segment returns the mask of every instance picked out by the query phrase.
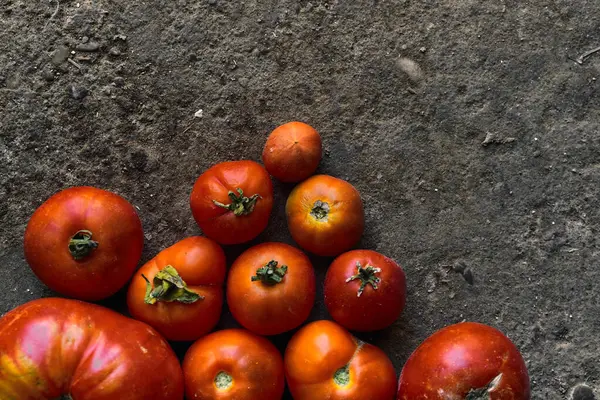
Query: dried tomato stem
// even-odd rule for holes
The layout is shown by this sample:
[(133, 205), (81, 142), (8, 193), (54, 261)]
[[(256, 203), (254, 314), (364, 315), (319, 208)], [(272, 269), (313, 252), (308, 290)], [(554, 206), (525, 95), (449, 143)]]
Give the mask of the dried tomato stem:
[(96, 241), (92, 240), (92, 232), (88, 230), (80, 230), (72, 236), (69, 242), (68, 248), (70, 253), (75, 260), (79, 260), (84, 258), (90, 255), (92, 251), (98, 247), (99, 243)]
[(237, 196), (233, 191), (229, 191), (228, 195), (232, 202), (230, 204), (226, 204), (213, 200), (213, 203), (218, 206), (226, 209), (233, 212), (237, 216), (248, 215), (254, 210), (257, 200), (262, 197), (258, 194), (255, 194), (250, 197), (243, 196), (243, 191), (241, 188), (237, 188)]
[(350, 382), (350, 378), (349, 365), (345, 365), (344, 367), (338, 369), (334, 374), (333, 379), (335, 383), (339, 386), (347, 386)]
[(330, 208), (329, 204), (320, 200), (317, 200), (314, 204), (312, 209), (311, 210), (310, 214), (318, 220), (326, 220), (330, 210)]
[(204, 299), (204, 297), (188, 289), (186, 284), (173, 266), (168, 265), (158, 272), (153, 279), (153, 284), (142, 274), (141, 276), (145, 279), (147, 284), (146, 288), (145, 301), (146, 304), (154, 304), (159, 301), (170, 302), (175, 301), (188, 304)]
[(382, 281), (376, 274), (381, 272), (381, 269), (368, 264), (364, 269), (359, 262), (356, 263), (357, 269), (357, 274), (353, 275), (346, 280), (346, 282), (350, 282), (354, 280), (360, 280), (360, 287), (357, 294), (357, 297), (360, 297), (364, 291), (365, 288), (369, 283), (375, 291), (378, 289), (378, 284)]
[(257, 269), (256, 275), (251, 277), (251, 281), (260, 281), (267, 285), (274, 285), (282, 282), (283, 278), (287, 272), (288, 268), (286, 265), (277, 268), (278, 262), (274, 260), (272, 260), (264, 266)]

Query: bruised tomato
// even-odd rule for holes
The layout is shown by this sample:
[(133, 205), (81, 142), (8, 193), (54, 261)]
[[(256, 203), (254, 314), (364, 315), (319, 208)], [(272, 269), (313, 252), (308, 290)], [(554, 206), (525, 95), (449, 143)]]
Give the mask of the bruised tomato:
[(286, 205), (286, 212), (288, 227), (293, 238), (300, 247), (315, 254), (323, 256), (335, 256), (348, 250), (360, 240), (364, 229), (364, 215), (363, 204), (359, 193), (349, 182), (327, 175), (316, 175), (304, 181), (296, 186), (289, 196)]
[(448, 326), (438, 331), (425, 340), (413, 353), (403, 368), (399, 381), (398, 400), (444, 400), (449, 399), (530, 400), (530, 386), (528, 372), (522, 356), (514, 344), (502, 333), (496, 329), (481, 323), (465, 322)]
[(307, 178), (315, 172), (321, 159), (322, 153), (322, 144), (321, 137), (315, 129), (306, 123), (298, 122), (289, 122), (278, 127), (269, 135), (264, 148), (262, 156), (263, 162), (268, 172), (273, 176), (283, 182), (298, 182)]
[(167, 343), (154, 329), (143, 323), (123, 316), (113, 311), (97, 305), (59, 298), (45, 298), (32, 301), (20, 306), (6, 314), (0, 319), (0, 400), (57, 400), (61, 399), (86, 400), (182, 400), (184, 393), (183, 375), (178, 359)]
[(283, 243), (262, 243), (247, 250), (236, 259), (229, 272), (227, 282), (227, 300), (231, 313), (238, 322), (247, 329), (262, 335), (273, 335), (282, 333), (295, 328), (302, 324), (308, 317), (314, 304), (316, 289), (314, 270), (308, 257), (298, 249)]
[(24, 239), (24, 251), (26, 260), (38, 278), (51, 289), (63, 295), (83, 300), (96, 301), (111, 296), (124, 286), (131, 277), (142, 254), (143, 242), (143, 235), (141, 222), (133, 206), (121, 196), (108, 191), (92, 187), (73, 187), (57, 193), (44, 202), (33, 214), (26, 228)]
[(282, 357), (273, 344), (266, 339), (241, 329), (229, 329), (215, 332), (200, 339), (193, 344), (185, 355), (183, 366), (185, 381), (186, 395), (188, 399), (207, 400), (281, 400), (285, 383)]
[(255, 162), (246, 160), (219, 163), (210, 168), (201, 175), (194, 184), (190, 199), (191, 209), (195, 220), (205, 235), (222, 244), (237, 244), (249, 241), (258, 236), (267, 226), (273, 203), (273, 191), (271, 179), (265, 168)]
[(300, 329), (289, 342), (285, 353), (284, 360), (287, 381), (294, 400), (330, 399), (335, 400), (393, 400), (396, 392), (396, 374), (392, 363), (381, 349), (357, 339), (339, 325), (331, 321), (321, 320), (309, 324)]
[(345, 253), (336, 258), (327, 271), (324, 288), (325, 304), (333, 319), (348, 329), (358, 331), (371, 331), (383, 329), (394, 323), (401, 313), (405, 305), (406, 299), (406, 282), (405, 275), (401, 267), (393, 260), (377, 252), (370, 250), (354, 250)]
[(128, 308), (133, 317), (149, 324), (170, 340), (179, 341), (189, 341), (197, 339), (214, 328), (219, 320), (223, 304), (223, 288), (226, 272), (226, 260), (224, 252), (216, 242), (210, 239), (196, 236), (187, 238), (163, 250), (136, 272), (129, 287), (127, 298)]

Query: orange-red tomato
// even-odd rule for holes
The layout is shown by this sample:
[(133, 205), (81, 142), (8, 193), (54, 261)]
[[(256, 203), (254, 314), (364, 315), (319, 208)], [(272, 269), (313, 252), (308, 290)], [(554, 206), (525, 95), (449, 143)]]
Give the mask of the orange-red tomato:
[(322, 153), (322, 142), (319, 133), (312, 127), (306, 123), (298, 122), (289, 122), (278, 127), (269, 135), (264, 148), (262, 156), (263, 162), (268, 172), (273, 176), (283, 182), (298, 182), (307, 178), (315, 172), (321, 159)]
[(300, 329), (292, 338), (287, 347), (284, 358), (286, 378), (294, 400), (310, 400), (319, 399), (342, 400), (393, 400), (396, 393), (396, 374), (392, 363), (382, 350), (370, 344), (359, 341), (339, 325), (331, 321), (321, 320), (309, 324)]
[(327, 308), (334, 320), (348, 329), (358, 331), (372, 331), (386, 328), (395, 322), (403, 310), (406, 300), (406, 281), (404, 271), (395, 261), (377, 252), (370, 250), (354, 250), (345, 253), (336, 258), (327, 271), (324, 288), (324, 295)]
[(236, 259), (229, 272), (227, 280), (227, 300), (231, 313), (238, 322), (247, 329), (262, 335), (273, 335), (282, 333), (295, 328), (302, 324), (308, 317), (314, 304), (316, 289), (314, 270), (308, 257), (298, 249), (283, 243), (262, 243), (247, 250)]
[(89, 301), (96, 301), (111, 296), (124, 286), (131, 277), (142, 254), (143, 236), (141, 221), (132, 205), (122, 197), (108, 191), (92, 187), (71, 187), (55, 194), (43, 203), (33, 214), (26, 228), (24, 239), (25, 258), (33, 271), (41, 281), (54, 291), (66, 296)]
[(364, 230), (364, 215), (363, 204), (358, 191), (349, 182), (327, 175), (316, 175), (304, 181), (296, 186), (289, 196), (286, 205), (286, 212), (288, 227), (293, 238), (300, 247), (315, 254), (323, 256), (335, 256), (349, 249), (359, 241)]
[(222, 244), (237, 244), (249, 241), (258, 236), (267, 226), (273, 203), (273, 191), (271, 179), (267, 171), (258, 163), (246, 160), (219, 163), (205, 171), (195, 182), (190, 198), (190, 205), (195, 220), (205, 235)]
[(104, 307), (79, 301), (59, 298), (45, 298), (32, 301), (16, 308), (0, 318), (0, 400), (56, 400), (60, 399), (89, 400), (182, 400), (184, 393), (183, 376), (179, 361), (167, 342), (153, 329), (144, 323), (128, 318)]
[(496, 329), (481, 323), (465, 322), (448, 326), (438, 331), (425, 340), (413, 353), (403, 368), (399, 381), (398, 400), (486, 399), (494, 400), (530, 400), (530, 386), (528, 372), (522, 356), (516, 347), (506, 336)]
[(207, 400), (281, 400), (285, 383), (282, 356), (273, 344), (266, 339), (241, 329), (229, 329), (215, 332), (200, 339), (193, 344), (185, 355), (183, 366), (185, 381), (186, 395), (188, 399)]
[(223, 304), (223, 288), (226, 272), (226, 260), (224, 252), (216, 242), (207, 238), (196, 236), (187, 238), (163, 250), (136, 272), (129, 287), (127, 298), (129, 311), (133, 317), (149, 324), (170, 340), (179, 341), (188, 341), (195, 340), (211, 331), (218, 324)]

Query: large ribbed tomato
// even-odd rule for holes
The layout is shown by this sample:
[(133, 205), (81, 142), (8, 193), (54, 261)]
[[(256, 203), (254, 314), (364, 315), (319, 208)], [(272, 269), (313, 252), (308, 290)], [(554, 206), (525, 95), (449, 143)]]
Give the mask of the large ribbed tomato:
[(280, 353), (271, 342), (264, 338), (247, 331), (239, 329), (229, 329), (215, 332), (201, 338), (192, 345), (186, 354), (183, 364), (185, 380), (186, 395), (188, 400), (280, 400), (283, 394), (285, 381), (282, 358)]
[(321, 320), (309, 324), (303, 327), (292, 337), (285, 352), (284, 361), (287, 381), (294, 400), (314, 400), (318, 399), (341, 400), (393, 400), (396, 393), (396, 374), (392, 362), (381, 349), (357, 339), (339, 325), (331, 321)]
[(215, 165), (204, 172), (195, 182), (190, 198), (190, 206), (195, 220), (205, 235), (222, 244), (238, 244), (252, 240), (266, 228), (272, 208), (273, 200), (273, 191), (271, 179), (264, 167), (254, 161), (243, 160), (224, 162)]
[(30, 219), (25, 232), (24, 243), (25, 258), (33, 271), (41, 281), (53, 290), (63, 295), (83, 300), (94, 301), (105, 298), (117, 292), (131, 277), (141, 257), (144, 239), (140, 220), (133, 206), (121, 196), (108, 191), (92, 187), (73, 187), (62, 191), (52, 196), (37, 209)]
[(345, 253), (336, 258), (327, 270), (324, 288), (325, 304), (333, 319), (347, 329), (358, 331), (372, 331), (386, 328), (395, 322), (404, 308), (406, 300), (406, 281), (404, 271), (395, 261), (377, 252), (370, 250), (354, 250)]
[(413, 353), (403, 368), (399, 381), (398, 400), (443, 400), (452, 399), (493, 400), (530, 400), (530, 384), (527, 369), (519, 350), (503, 333), (494, 328), (480, 323), (465, 322), (448, 326), (436, 332), (424, 341)]
[(133, 317), (149, 324), (170, 340), (179, 341), (189, 341), (197, 339), (214, 328), (219, 320), (223, 303), (223, 288), (226, 272), (226, 260), (224, 252), (216, 242), (208, 238), (196, 236), (184, 239), (163, 250), (136, 272), (128, 290), (127, 301), (130, 312)]
[(254, 246), (244, 252), (236, 259), (229, 272), (227, 280), (227, 300), (231, 313), (238, 322), (247, 329), (262, 335), (273, 335), (282, 333), (298, 327), (307, 319), (313, 307), (316, 293), (315, 275), (312, 264), (306, 255), (298, 249), (287, 244), (270, 242)]
[(364, 228), (364, 215), (363, 204), (359, 192), (349, 183), (341, 179), (326, 175), (315, 175), (297, 185), (288, 197), (286, 205), (286, 212), (288, 227), (295, 242), (302, 248), (317, 255), (326, 256), (334, 256), (338, 255), (354, 246), (361, 238)]
[(123, 316), (103, 307), (75, 300), (56, 298), (47, 298), (31, 301), (9, 312), (0, 319), (0, 399), (9, 400), (182, 400), (184, 387), (182, 371), (177, 358), (167, 343), (154, 329), (143, 323)]

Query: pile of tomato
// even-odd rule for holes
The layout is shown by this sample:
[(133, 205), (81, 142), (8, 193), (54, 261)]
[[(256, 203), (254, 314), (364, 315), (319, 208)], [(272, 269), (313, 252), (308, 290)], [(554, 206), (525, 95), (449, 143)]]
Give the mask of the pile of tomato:
[[(71, 187), (52, 196), (37, 209), (29, 221), (23, 240), (26, 260), (39, 279), (62, 297), (38, 299), (15, 308), (0, 319), (0, 400), (171, 400), (194, 399), (281, 400), (286, 384), (295, 400), (432, 400), (525, 400), (530, 398), (529, 377), (523, 358), (513, 343), (500, 331), (484, 324), (465, 322), (444, 327), (425, 340), (411, 355), (398, 378), (390, 358), (380, 348), (360, 340), (350, 333), (381, 330), (395, 323), (406, 304), (406, 275), (399, 263), (373, 250), (354, 250), (364, 231), (364, 211), (360, 193), (349, 182), (327, 175), (314, 175), (323, 154), (320, 134), (310, 126), (296, 121), (278, 127), (267, 139), (262, 156), (264, 166), (249, 160), (222, 162), (206, 170), (196, 181), (190, 194), (191, 213), (205, 236), (187, 237), (165, 249), (138, 269), (144, 239), (140, 218), (130, 203), (119, 195), (93, 187)], [(223, 245), (241, 244), (256, 238), (267, 226), (273, 206), (272, 178), (297, 183), (284, 206), (290, 233), (298, 247), (274, 241), (249, 247), (228, 269)], [(305, 252), (333, 258), (324, 282), (324, 301), (332, 320), (306, 322), (315, 302), (317, 284), (313, 267)], [(126, 285), (130, 318), (90, 302), (110, 297)], [(241, 328), (215, 331), (225, 301)], [(267, 338), (296, 329), (283, 355)], [(193, 341), (181, 366), (168, 341)]]

